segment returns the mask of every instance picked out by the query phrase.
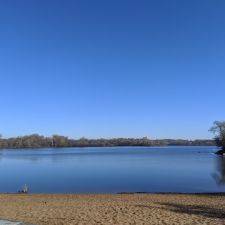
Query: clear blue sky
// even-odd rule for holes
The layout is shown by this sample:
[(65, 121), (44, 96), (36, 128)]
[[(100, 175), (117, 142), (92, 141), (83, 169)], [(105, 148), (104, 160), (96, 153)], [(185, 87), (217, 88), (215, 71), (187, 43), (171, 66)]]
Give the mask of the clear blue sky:
[(0, 131), (5, 137), (35, 133), (49, 135), (57, 133), (77, 138), (84, 136), (89, 138), (106, 137), (138, 137), (147, 136), (151, 138), (208, 138), (212, 137), (208, 130), (214, 120), (220, 120), (225, 119), (225, 0), (219, 0), (105, 0), (31, 0), (0, 0)]

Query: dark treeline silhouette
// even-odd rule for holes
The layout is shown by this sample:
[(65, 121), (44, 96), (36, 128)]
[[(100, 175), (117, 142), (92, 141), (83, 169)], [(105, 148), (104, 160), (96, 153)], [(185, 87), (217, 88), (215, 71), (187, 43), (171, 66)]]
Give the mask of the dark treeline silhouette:
[(142, 138), (124, 138), (102, 139), (104, 138), (98, 139), (89, 139), (85, 138), (75, 139), (71, 139), (67, 137), (59, 135), (54, 135), (51, 137), (47, 137), (36, 134), (31, 135), (23, 136), (12, 138), (0, 138), (0, 149), (9, 148), (35, 148), (58, 147), (99, 147), (122, 146), (171, 146), (169, 145), (176, 146), (184, 145), (189, 146), (210, 146), (214, 145), (214, 140), (200, 140), (168, 139), (157, 139), (151, 140), (146, 137)]

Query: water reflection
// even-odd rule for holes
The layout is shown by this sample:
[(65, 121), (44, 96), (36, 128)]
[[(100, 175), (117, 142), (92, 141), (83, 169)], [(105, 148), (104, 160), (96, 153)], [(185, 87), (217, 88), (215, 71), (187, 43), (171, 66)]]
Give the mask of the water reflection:
[(213, 173), (214, 180), (215, 179), (217, 184), (220, 185), (225, 185), (225, 157), (223, 156), (218, 156), (216, 160), (216, 165), (217, 171), (214, 175)]

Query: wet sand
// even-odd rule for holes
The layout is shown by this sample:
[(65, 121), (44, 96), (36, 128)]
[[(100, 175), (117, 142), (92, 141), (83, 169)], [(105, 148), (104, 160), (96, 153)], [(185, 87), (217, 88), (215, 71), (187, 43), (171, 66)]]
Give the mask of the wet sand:
[(225, 196), (219, 195), (193, 195), (171, 194), (113, 194), (85, 195), (47, 194), (0, 194), (0, 219), (6, 219), (20, 221), (34, 224), (43, 225), (96, 224), (150, 224), (154, 225), (161, 224), (175, 225), (193, 224), (215, 224), (220, 225), (225, 224)]

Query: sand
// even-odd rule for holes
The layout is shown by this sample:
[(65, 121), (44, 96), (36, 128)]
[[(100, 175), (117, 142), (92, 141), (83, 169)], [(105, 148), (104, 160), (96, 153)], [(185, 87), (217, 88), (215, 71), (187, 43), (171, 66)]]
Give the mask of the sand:
[(209, 195), (156, 194), (124, 194), (92, 195), (83, 195), (43, 194), (37, 195), (27, 194), (0, 194), (0, 219), (4, 219), (20, 221), (40, 225), (58, 225), (81, 224), (102, 224), (106, 225), (111, 224), (153, 224), (151, 225), (164, 224), (172, 225), (179, 224), (198, 224), (205, 225), (216, 224), (220, 225), (225, 224), (225, 196)]

